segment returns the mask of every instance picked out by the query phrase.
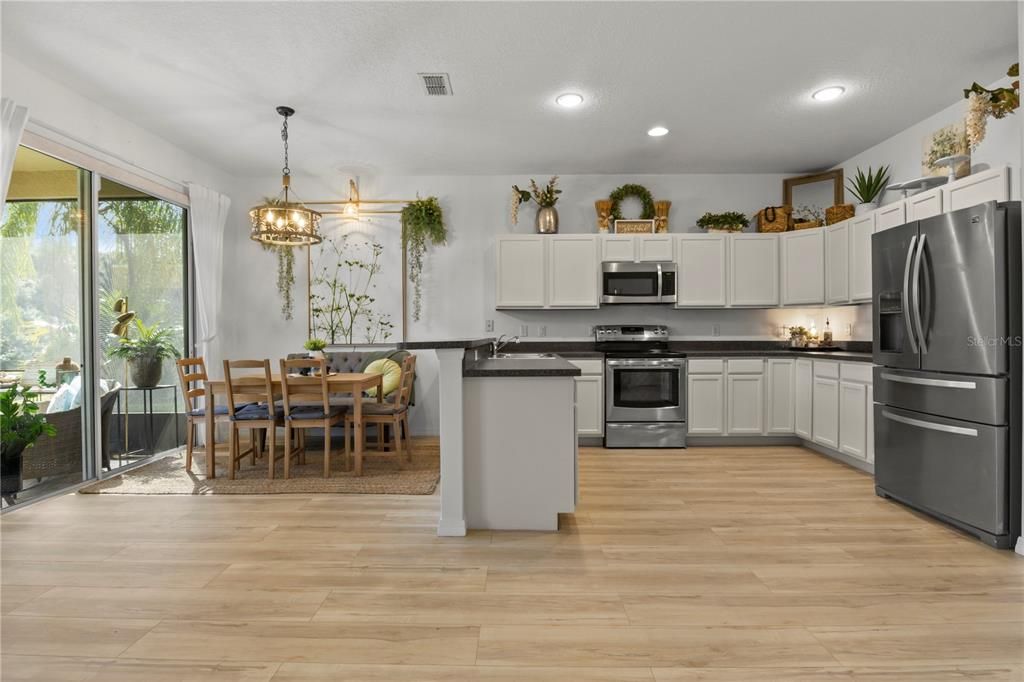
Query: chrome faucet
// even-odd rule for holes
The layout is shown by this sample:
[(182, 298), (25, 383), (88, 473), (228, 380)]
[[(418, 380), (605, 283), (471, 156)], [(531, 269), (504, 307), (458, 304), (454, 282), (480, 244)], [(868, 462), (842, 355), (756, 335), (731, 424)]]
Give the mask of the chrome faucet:
[(519, 336), (509, 337), (503, 334), (498, 337), (499, 338), (491, 343), (491, 357), (496, 356), (502, 349), (511, 344), (518, 344), (520, 340)]

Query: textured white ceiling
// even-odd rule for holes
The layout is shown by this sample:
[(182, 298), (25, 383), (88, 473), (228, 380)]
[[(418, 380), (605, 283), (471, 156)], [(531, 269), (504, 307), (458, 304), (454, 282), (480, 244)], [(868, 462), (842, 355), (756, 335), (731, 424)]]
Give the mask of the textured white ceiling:
[[(101, 2), (40, 3), (2, 2), (2, 50), (119, 112), (131, 120), (234, 173), (259, 176), (280, 167), (277, 104), (288, 104), (299, 110), (292, 122), (292, 168), (308, 173), (409, 174), (796, 172), (831, 166), (956, 101), (963, 85), (997, 80), (1016, 57), (1016, 8), (1013, 2), (857, 2), (549, 3)], [(451, 74), (454, 97), (426, 97), (416, 73), (440, 70)], [(809, 92), (834, 82), (847, 86), (847, 96), (829, 105), (811, 102)], [(585, 95), (586, 105), (570, 112), (552, 104), (555, 94), (571, 90)], [(667, 137), (650, 139), (645, 131), (656, 123), (672, 129)]]

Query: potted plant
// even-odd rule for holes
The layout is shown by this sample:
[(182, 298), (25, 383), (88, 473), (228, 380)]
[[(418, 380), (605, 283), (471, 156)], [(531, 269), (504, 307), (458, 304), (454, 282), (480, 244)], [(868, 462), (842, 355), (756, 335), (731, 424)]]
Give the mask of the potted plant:
[(749, 220), (744, 214), (737, 212), (726, 212), (717, 214), (708, 212), (697, 220), (697, 226), (706, 231), (712, 233), (722, 233), (742, 231), (749, 224)]
[(880, 167), (876, 172), (869, 166), (866, 175), (859, 167), (854, 177), (846, 186), (859, 202), (855, 209), (855, 215), (861, 215), (877, 208), (877, 199), (888, 183), (889, 173), (889, 166)]
[(802, 348), (807, 346), (810, 333), (804, 326), (793, 326), (788, 328), (790, 335), (790, 346), (796, 348)]
[(34, 401), (35, 395), (30, 389), (16, 384), (0, 393), (0, 471), (0, 488), (4, 496), (13, 495), (21, 491), (23, 455), (24, 450), (30, 447), (43, 435), (53, 436), (57, 433), (53, 425), (47, 423), (43, 415), (38, 414), (39, 404)]
[(421, 281), (424, 255), (429, 245), (440, 245), (446, 242), (447, 232), (441, 207), (437, 198), (432, 196), (410, 202), (402, 209), (401, 218), (403, 246), (407, 251), (409, 280), (413, 285), (413, 321), (420, 321), (422, 303), (421, 290)]
[(147, 327), (137, 317), (134, 321), (138, 334), (137, 338), (121, 337), (118, 344), (107, 353), (112, 357), (119, 358), (127, 362), (134, 385), (141, 388), (152, 388), (158, 384), (162, 374), (163, 360), (180, 357), (180, 353), (173, 343), (174, 331), (156, 324)]
[(544, 234), (558, 232), (558, 214), (555, 206), (562, 191), (557, 188), (558, 176), (553, 176), (543, 189), (538, 186), (535, 180), (530, 179), (530, 190), (523, 190), (514, 184), (511, 205), (511, 217), (513, 224), (518, 224), (518, 211), (521, 204), (534, 200), (537, 204), (536, 227), (537, 232)]
[(304, 343), (304, 348), (312, 353), (315, 358), (325, 359), (324, 353), (327, 343), (324, 339), (316, 338), (311, 338)]

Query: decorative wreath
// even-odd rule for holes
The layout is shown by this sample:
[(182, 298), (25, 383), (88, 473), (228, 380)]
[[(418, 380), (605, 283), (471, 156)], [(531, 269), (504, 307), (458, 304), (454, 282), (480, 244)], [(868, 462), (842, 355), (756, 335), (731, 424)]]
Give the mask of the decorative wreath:
[(654, 200), (651, 194), (645, 187), (635, 184), (625, 184), (612, 192), (609, 196), (612, 203), (610, 215), (613, 220), (622, 220), (622, 215), (620, 209), (620, 202), (624, 199), (630, 197), (634, 197), (638, 199), (642, 202), (642, 213), (640, 218), (646, 220), (655, 218)]

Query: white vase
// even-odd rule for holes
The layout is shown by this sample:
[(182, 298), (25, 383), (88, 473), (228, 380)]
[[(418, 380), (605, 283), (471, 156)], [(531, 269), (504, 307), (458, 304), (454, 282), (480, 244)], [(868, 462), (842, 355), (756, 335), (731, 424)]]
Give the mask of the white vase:
[(878, 208), (878, 202), (869, 202), (867, 203), (861, 203), (856, 205), (855, 210), (855, 215), (858, 216), (868, 213)]

